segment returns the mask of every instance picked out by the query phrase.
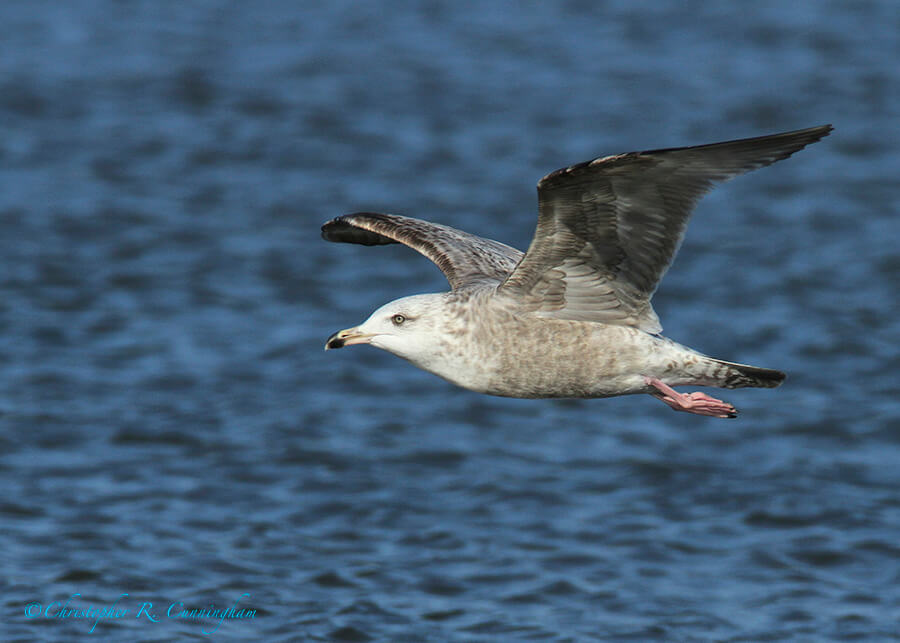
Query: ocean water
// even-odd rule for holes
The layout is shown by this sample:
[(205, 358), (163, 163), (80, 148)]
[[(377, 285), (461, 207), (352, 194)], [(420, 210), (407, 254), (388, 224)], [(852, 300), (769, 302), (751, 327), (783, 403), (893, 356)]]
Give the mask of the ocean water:
[[(900, 250), (900, 119), (900, 13), (892, 0), (780, 3), (467, 3), (118, 2), (86, 1), (0, 4), (0, 560), (4, 641), (467, 641), (744, 641), (897, 640), (900, 636)], [(669, 337), (715, 356), (785, 370), (790, 376), (781, 389), (723, 392), (743, 413), (731, 422), (675, 413), (648, 396), (586, 401), (527, 401), (485, 397), (464, 391), (373, 348), (323, 352), (324, 339), (398, 296), (447, 289), (439, 270), (407, 248), (328, 244), (318, 237), (321, 223), (346, 211), (381, 210), (430, 219), (526, 248), (536, 223), (535, 183), (545, 172), (595, 156), (765, 134), (831, 122), (835, 133), (788, 160), (723, 185), (701, 202), (678, 258), (653, 301)]]

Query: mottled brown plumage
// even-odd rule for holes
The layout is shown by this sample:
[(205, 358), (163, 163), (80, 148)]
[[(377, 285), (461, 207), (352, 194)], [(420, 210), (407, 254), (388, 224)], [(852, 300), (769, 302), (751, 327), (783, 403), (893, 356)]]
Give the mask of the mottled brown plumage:
[(396, 215), (369, 213), (347, 214), (327, 222), (321, 230), (325, 240), (371, 245), (404, 243), (432, 260), (445, 274), (453, 290), (449, 293), (407, 297), (380, 308), (361, 326), (334, 334), (325, 347), (335, 348), (354, 343), (372, 343), (460, 385), (484, 393), (517, 397), (600, 397), (643, 392), (652, 394), (677, 410), (733, 418), (733, 406), (700, 393), (678, 394), (669, 387), (688, 384), (724, 387), (775, 387), (785, 378), (781, 372), (712, 359), (658, 335), (662, 327), (649, 301), (679, 247), (695, 204), (714, 184), (783, 159), (827, 135), (833, 129), (828, 125), (791, 132), (708, 145), (607, 156), (552, 172), (538, 182), (539, 210), (537, 229), (527, 253), (447, 226)]
[(499, 242), (483, 238), (443, 225), (397, 215), (376, 213), (356, 213), (335, 218), (322, 226), (322, 238), (331, 241), (356, 243), (366, 245), (381, 245), (393, 243), (401, 243), (415, 249), (435, 263), (441, 270), (454, 290), (486, 282), (495, 282), (505, 279), (523, 257), (522, 252)]

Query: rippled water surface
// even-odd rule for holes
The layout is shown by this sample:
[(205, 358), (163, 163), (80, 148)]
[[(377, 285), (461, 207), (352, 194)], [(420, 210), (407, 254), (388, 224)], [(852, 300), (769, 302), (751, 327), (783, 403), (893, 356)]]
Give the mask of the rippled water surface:
[[(0, 4), (0, 498), (4, 640), (152, 640), (207, 639), (286, 641), (894, 640), (900, 637), (900, 314), (898, 310), (900, 17), (895, 2), (631, 3), (456, 3), (98, 2)], [(676, 414), (648, 396), (590, 401), (520, 401), (471, 394), (370, 347), (323, 353), (328, 334), (363, 321), (376, 306), (403, 295), (447, 289), (439, 270), (407, 248), (330, 245), (319, 238), (320, 223), (345, 211), (384, 210), (435, 220), (525, 248), (536, 224), (535, 181), (546, 172), (599, 155), (756, 135), (832, 122), (833, 135), (784, 162), (722, 186), (702, 202), (679, 256), (654, 300), (668, 336), (716, 356), (786, 370), (790, 377), (782, 389), (727, 392), (743, 414), (733, 422)], [(224, 610), (236, 603), (245, 618), (190, 617), (189, 609)], [(128, 614), (95, 622), (85, 613), (117, 602)]]

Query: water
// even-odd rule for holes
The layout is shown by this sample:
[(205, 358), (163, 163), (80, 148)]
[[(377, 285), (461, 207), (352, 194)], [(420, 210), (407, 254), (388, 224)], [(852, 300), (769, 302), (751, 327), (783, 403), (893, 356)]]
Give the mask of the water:
[[(900, 18), (894, 2), (729, 5), (636, 3), (492, 3), (467, 11), (459, 3), (239, 3), (7, 3), (0, 7), (0, 440), (0, 548), (5, 640), (253, 640), (282, 641), (888, 640), (900, 638), (900, 438), (897, 208)], [(403, 247), (367, 248), (324, 243), (317, 228), (332, 216), (356, 210), (387, 210), (439, 221), (524, 248), (534, 230), (536, 179), (553, 169), (598, 155), (763, 134), (833, 121), (835, 134), (787, 161), (731, 182), (703, 200), (678, 259), (654, 301), (669, 336), (716, 356), (786, 370), (790, 377), (782, 389), (727, 392), (743, 415), (729, 422), (676, 414), (648, 396), (594, 401), (524, 401), (485, 397), (463, 391), (372, 348), (323, 353), (323, 340), (392, 298), (447, 288), (437, 268)], [(168, 609), (226, 609), (237, 601), (253, 618), (168, 618)], [(59, 617), (60, 609), (110, 608), (118, 600), (122, 618)]]

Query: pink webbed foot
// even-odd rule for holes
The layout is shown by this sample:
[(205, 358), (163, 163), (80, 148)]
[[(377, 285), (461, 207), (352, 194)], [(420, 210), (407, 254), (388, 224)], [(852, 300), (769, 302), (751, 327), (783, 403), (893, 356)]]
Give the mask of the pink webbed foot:
[(675, 410), (701, 415), (724, 418), (737, 418), (737, 411), (734, 406), (726, 402), (711, 397), (701, 392), (679, 393), (656, 378), (644, 377), (646, 384), (656, 390), (650, 394), (662, 401)]

